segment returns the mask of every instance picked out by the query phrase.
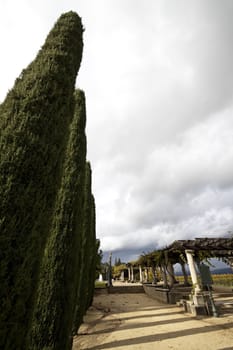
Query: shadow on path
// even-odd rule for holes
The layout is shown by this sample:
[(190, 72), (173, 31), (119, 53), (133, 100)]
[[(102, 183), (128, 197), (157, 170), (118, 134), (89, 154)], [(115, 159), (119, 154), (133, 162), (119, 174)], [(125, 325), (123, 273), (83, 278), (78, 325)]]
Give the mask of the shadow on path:
[[(206, 326), (189, 329), (180, 331), (168, 332), (160, 334), (153, 334), (146, 336), (136, 337), (128, 339), (120, 340), (107, 343), (88, 348), (88, 350), (102, 350), (112, 348), (122, 347), (130, 345), (135, 345), (144, 344), (154, 342), (180, 337), (198, 334), (202, 333), (206, 333), (213, 332), (219, 330), (223, 330), (221, 329), (223, 328), (218, 325), (213, 325), (209, 326)], [(224, 329), (229, 329), (233, 327), (233, 322), (224, 326)], [(221, 349), (224, 350), (230, 349), (232, 350), (233, 348), (224, 348), (226, 349)]]
[[(189, 321), (192, 321), (192, 318), (191, 318), (184, 317), (175, 319), (167, 320), (163, 320), (154, 322), (134, 323), (121, 326), (122, 327), (117, 330), (119, 331), (123, 330), (122, 331), (130, 329), (144, 328), (149, 327), (154, 327), (162, 325), (172, 324)], [(105, 331), (106, 330), (101, 330), (94, 332), (90, 333), (93, 335), (108, 333), (113, 331), (114, 329), (112, 328)]]
[[(124, 317), (120, 316), (121, 321), (126, 321), (135, 319), (146, 318), (158, 317), (169, 316), (176, 315), (178, 314), (183, 315), (184, 313), (183, 311), (177, 312), (178, 311), (174, 311), (172, 312), (163, 313), (149, 314), (144, 314), (136, 316), (128, 316)], [(123, 313), (121, 312), (115, 312), (116, 316), (119, 313)], [(102, 322), (108, 322), (108, 320), (105, 321), (103, 318)]]

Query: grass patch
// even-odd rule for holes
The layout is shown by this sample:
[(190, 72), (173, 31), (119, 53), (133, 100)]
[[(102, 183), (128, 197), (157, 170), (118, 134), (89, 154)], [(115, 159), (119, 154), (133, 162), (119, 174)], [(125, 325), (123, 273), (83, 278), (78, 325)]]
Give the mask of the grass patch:
[(98, 288), (96, 289), (101, 288), (106, 288), (107, 286), (107, 282), (103, 281), (95, 281), (95, 288)]
[[(233, 285), (233, 274), (211, 274), (213, 280), (213, 284), (215, 285), (222, 286), (232, 287)], [(176, 276), (176, 280), (180, 282), (178, 283), (184, 283), (184, 277), (182, 276)], [(191, 278), (192, 277), (188, 276), (188, 280), (191, 285), (192, 283)]]

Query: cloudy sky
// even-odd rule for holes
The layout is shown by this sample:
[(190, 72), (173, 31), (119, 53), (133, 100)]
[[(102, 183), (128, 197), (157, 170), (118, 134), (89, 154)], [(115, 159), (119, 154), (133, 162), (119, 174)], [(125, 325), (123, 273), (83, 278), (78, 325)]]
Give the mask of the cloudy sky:
[(93, 191), (96, 199), (97, 213), (97, 235), (101, 240), (101, 247), (107, 255), (110, 251), (126, 260), (136, 259), (140, 253), (168, 245), (177, 239), (224, 236), (233, 230), (233, 15), (233, 1), (229, 0), (84, 0), (18, 0), (0, 0), (0, 31), (1, 53), (0, 76), (0, 101), (2, 101), (18, 75), (34, 58), (54, 23), (61, 13), (71, 10), (78, 12), (81, 17), (85, 28), (83, 61), (76, 84), (86, 92), (87, 116), (88, 158), (91, 162), (93, 171)]

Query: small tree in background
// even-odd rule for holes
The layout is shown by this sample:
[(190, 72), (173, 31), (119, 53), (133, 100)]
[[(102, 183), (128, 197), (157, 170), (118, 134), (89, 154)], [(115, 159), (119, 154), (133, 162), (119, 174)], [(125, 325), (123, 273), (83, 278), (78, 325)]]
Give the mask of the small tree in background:
[(96, 249), (97, 253), (96, 258), (96, 280), (99, 276), (99, 275), (103, 273), (102, 269), (102, 265), (103, 253), (101, 249), (100, 248), (100, 240), (98, 239), (96, 239)]
[(25, 341), (33, 308), (40, 263), (46, 240), (52, 220), (55, 200), (61, 181), (64, 153), (69, 133), (69, 126), (73, 116), (74, 101), (73, 96), (76, 77), (81, 62), (83, 45), (82, 36), (83, 30), (80, 17), (75, 12), (69, 12), (61, 16), (48, 36), (44, 45), (33, 62), (22, 73), (0, 107), (0, 199), (0, 234), (1, 246), (0, 259), (1, 263), (0, 274), (0, 303), (1, 307), (0, 320), (0, 348), (5, 350), (20, 349), (26, 350)]
[(122, 264), (121, 259), (116, 257), (115, 260), (114, 266), (120, 266)]

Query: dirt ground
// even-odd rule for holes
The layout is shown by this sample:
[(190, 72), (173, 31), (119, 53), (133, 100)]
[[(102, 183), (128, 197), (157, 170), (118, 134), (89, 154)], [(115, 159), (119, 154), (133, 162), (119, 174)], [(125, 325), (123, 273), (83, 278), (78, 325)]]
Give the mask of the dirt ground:
[(184, 313), (182, 309), (176, 306), (161, 304), (153, 299), (144, 294), (108, 294), (104, 295), (99, 295), (94, 298), (93, 306), (89, 309), (85, 318), (85, 323), (80, 327), (79, 335), (74, 338), (73, 350), (101, 350), (105, 349), (112, 350), (140, 350), (149, 350), (153, 349), (160, 350), (180, 349), (197, 350), (233, 350), (233, 314), (229, 315), (224, 315), (218, 318), (210, 317), (202, 317), (196, 318)]

